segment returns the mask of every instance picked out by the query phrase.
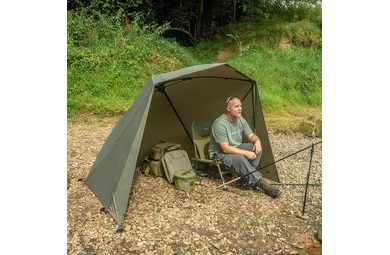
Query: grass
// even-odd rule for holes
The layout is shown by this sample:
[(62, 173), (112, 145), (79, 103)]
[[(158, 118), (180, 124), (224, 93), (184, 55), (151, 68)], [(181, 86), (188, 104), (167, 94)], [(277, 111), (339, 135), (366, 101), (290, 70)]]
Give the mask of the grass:
[(275, 48), (265, 45), (259, 44), (254, 46), (244, 53), (233, 56), (227, 62), (248, 76), (257, 81), (259, 88), (261, 99), (265, 109), (269, 111), (279, 111), (291, 106), (314, 105), (321, 105), (322, 80), (321, 75), (321, 50), (312, 48), (294, 47), (287, 49)]
[(275, 16), (267, 19), (261, 18), (250, 19), (230, 26), (220, 33), (215, 40), (201, 42), (192, 52), (197, 57), (205, 62), (213, 62), (219, 51), (226, 49), (234, 53), (225, 61), (256, 81), (259, 87), (260, 96), (265, 113), (266, 121), (274, 128), (283, 131), (299, 131), (299, 125), (305, 117), (312, 116), (320, 117), (322, 100), (322, 54), (321, 23), (317, 16), (303, 16), (299, 19), (295, 18), (289, 20), (282, 17)]
[(124, 30), (116, 19), (103, 16), (92, 18), (82, 13), (68, 12), (68, 116), (76, 116), (80, 113), (90, 112), (100, 114), (108, 114), (126, 111), (130, 105), (136, 98), (151, 75), (178, 69), (185, 66), (193, 65), (198, 63), (186, 50), (174, 42), (166, 40), (159, 35), (164, 28), (158, 27), (143, 27), (135, 23)]
[(258, 17), (250, 18), (241, 22), (235, 23), (221, 30), (217, 36), (211, 40), (202, 41), (192, 50), (192, 54), (202, 62), (213, 62), (217, 53), (225, 48), (235, 48), (237, 52), (246, 48), (251, 45), (262, 44), (272, 48), (275, 47), (290, 47), (290, 46), (321, 49), (322, 45), (321, 25), (321, 21), (317, 20), (319, 15), (320, 18), (322, 13), (315, 13), (318, 11), (311, 11), (305, 16), (301, 15), (301, 18), (295, 18), (289, 19), (285, 17), (276, 15), (270, 18)]
[(297, 132), (301, 131), (300, 126), (303, 120), (310, 116), (314, 116), (321, 119), (322, 88), (321, 69), (321, 51), (317, 49), (302, 48), (287, 50), (277, 49), (259, 46), (242, 55), (248, 55), (247, 58), (235, 56), (228, 60), (227, 62), (244, 73), (256, 80), (259, 88), (261, 100), (267, 124), (270, 129), (284, 132), (288, 132), (292, 131)]
[(321, 24), (320, 13), (311, 12), (304, 15), (292, 15), (288, 18), (277, 16), (266, 18), (252, 18), (226, 27), (211, 41), (203, 41), (193, 48), (185, 48), (160, 36), (166, 27), (145, 25), (136, 20), (124, 29), (119, 21), (112, 17), (100, 16), (91, 17), (83, 13), (68, 12), (68, 116), (72, 118), (85, 113), (105, 115), (119, 114), (125, 112), (138, 95), (149, 77), (154, 74), (175, 70), (184, 67), (204, 63), (213, 63), (221, 50), (228, 48), (232, 55), (225, 61), (253, 79), (257, 81), (267, 122), (278, 130), (296, 130), (298, 121), (307, 116), (320, 116), (322, 100), (322, 53)]

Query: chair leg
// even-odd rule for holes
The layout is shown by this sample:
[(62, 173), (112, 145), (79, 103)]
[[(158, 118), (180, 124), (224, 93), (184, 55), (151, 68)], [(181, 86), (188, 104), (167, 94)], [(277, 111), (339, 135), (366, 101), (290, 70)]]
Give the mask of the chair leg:
[(223, 185), (223, 190), (226, 190), (224, 191), (228, 190), (228, 188), (225, 184), (225, 182), (222, 172), (220, 168), (220, 165), (218, 164), (216, 164), (217, 168), (218, 168), (219, 174), (221, 178)]

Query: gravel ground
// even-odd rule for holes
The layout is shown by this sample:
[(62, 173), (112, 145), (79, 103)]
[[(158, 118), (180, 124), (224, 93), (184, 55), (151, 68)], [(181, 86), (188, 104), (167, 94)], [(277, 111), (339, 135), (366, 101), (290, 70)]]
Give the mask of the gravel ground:
[[(303, 185), (281, 185), (282, 195), (277, 199), (273, 199), (258, 191), (244, 190), (234, 185), (227, 191), (213, 188), (221, 184), (221, 180), (203, 177), (201, 185), (196, 186), (194, 192), (188, 193), (177, 190), (162, 178), (146, 176), (137, 171), (134, 180), (125, 222), (125, 232), (116, 233), (117, 226), (109, 214), (101, 210), (102, 205), (84, 183), (84, 179), (87, 175), (100, 149), (119, 117), (100, 118), (92, 116), (84, 116), (79, 119), (68, 123), (68, 233), (67, 254), (248, 254), (322, 254), (321, 243), (315, 239), (316, 233), (321, 229), (322, 219), (322, 174), (322, 147), (320, 143), (315, 148), (312, 164), (310, 182), (317, 185), (309, 186), (305, 211), (305, 215), (301, 217), (305, 189)], [(306, 150), (277, 164), (281, 183), (305, 183), (309, 166), (310, 150)], [(276, 160), (315, 143), (321, 139), (307, 137), (300, 134), (278, 134), (270, 132), (270, 138)]]

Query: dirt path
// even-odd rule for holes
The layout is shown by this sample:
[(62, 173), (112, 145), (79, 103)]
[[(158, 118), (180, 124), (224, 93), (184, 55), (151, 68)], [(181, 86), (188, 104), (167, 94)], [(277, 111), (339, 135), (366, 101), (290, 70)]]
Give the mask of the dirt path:
[(228, 46), (230, 47), (227, 47), (220, 51), (217, 56), (215, 62), (218, 63), (222, 63), (233, 54), (234, 49), (233, 46)]
[[(233, 187), (226, 191), (209, 189), (220, 184), (219, 179), (202, 178), (202, 184), (189, 194), (177, 190), (164, 179), (147, 176), (137, 172), (134, 180), (123, 233), (116, 233), (117, 226), (109, 215), (99, 209), (103, 208), (99, 201), (83, 182), (89, 171), (97, 154), (119, 117), (101, 118), (88, 116), (68, 124), (68, 254), (162, 254), (171, 250), (176, 254), (297, 254), (304, 251), (308, 254), (321, 254), (321, 245), (314, 237), (322, 222), (321, 186), (310, 187), (306, 208), (306, 219), (296, 217), (302, 207), (304, 188), (300, 186), (282, 186), (282, 197), (274, 200), (262, 193)], [(298, 134), (285, 135), (271, 133), (270, 138), (276, 160), (319, 140)], [(309, 150), (277, 165), (280, 177), (283, 183), (304, 183), (309, 157)], [(321, 183), (322, 154), (320, 145), (314, 153), (310, 183)]]

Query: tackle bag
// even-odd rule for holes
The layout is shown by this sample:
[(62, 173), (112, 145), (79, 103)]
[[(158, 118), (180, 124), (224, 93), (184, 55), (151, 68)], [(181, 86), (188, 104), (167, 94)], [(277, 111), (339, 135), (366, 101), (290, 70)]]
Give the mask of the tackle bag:
[(154, 176), (162, 177), (164, 176), (164, 172), (162, 166), (161, 161), (153, 160), (149, 160), (149, 174), (150, 174)]
[(165, 153), (162, 160), (165, 174), (167, 178), (168, 182), (173, 183), (176, 189), (182, 190), (188, 192), (194, 189), (196, 184), (200, 184), (200, 178), (196, 174), (192, 166), (187, 153), (183, 150), (180, 149), (171, 151)]
[(152, 147), (151, 158), (152, 159), (157, 161), (161, 161), (162, 157), (165, 152), (174, 150), (179, 149), (181, 145), (176, 143), (166, 142), (161, 142), (156, 144)]
[(182, 190), (188, 192), (192, 191), (195, 187), (196, 184), (198, 180), (198, 178), (196, 175), (195, 171), (192, 169), (188, 169), (190, 170), (184, 170), (176, 172), (174, 176), (174, 185), (176, 189)]
[(169, 142), (162, 142), (155, 144), (152, 148), (152, 152), (151, 152), (148, 164), (149, 164), (149, 172), (150, 174), (155, 176), (162, 177), (164, 176), (164, 170), (162, 164), (162, 159), (163, 155), (165, 152), (178, 149), (182, 145), (178, 144)]

